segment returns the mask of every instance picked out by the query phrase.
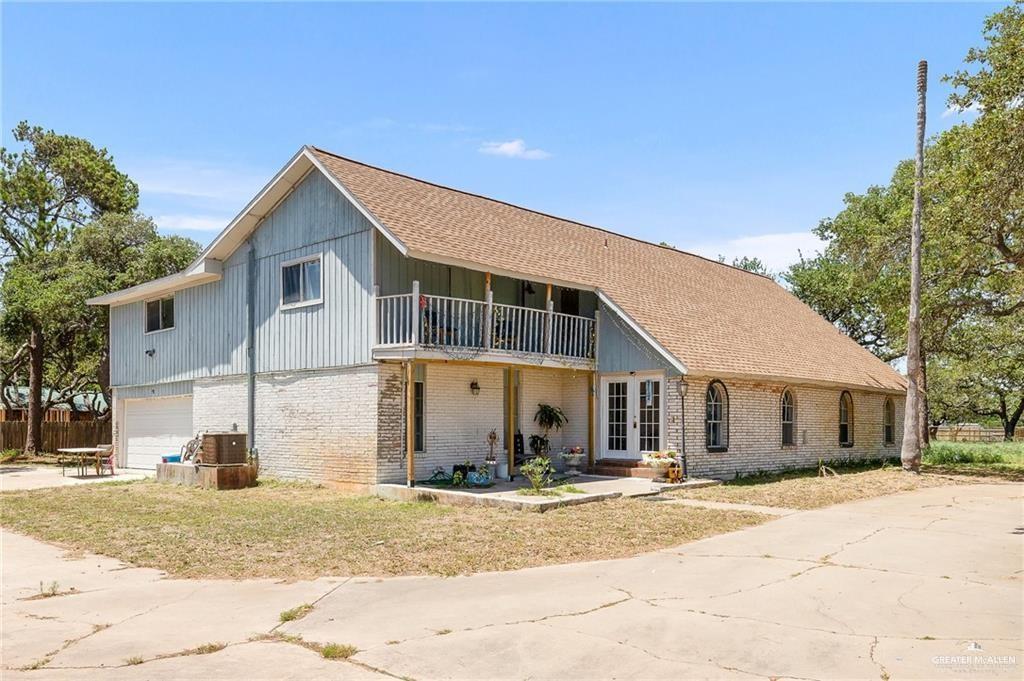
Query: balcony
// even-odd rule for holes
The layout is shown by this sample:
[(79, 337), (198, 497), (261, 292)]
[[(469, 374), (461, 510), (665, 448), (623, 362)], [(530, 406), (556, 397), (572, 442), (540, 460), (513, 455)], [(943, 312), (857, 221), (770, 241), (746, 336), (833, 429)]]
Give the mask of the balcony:
[(555, 312), (549, 300), (546, 310), (494, 303), (490, 291), (484, 301), (443, 296), (420, 294), (418, 282), (413, 282), (413, 293), (376, 297), (376, 332), (374, 359), (409, 359), (418, 357), (537, 364), (558, 364), (577, 368), (592, 369), (594, 365), (596, 320), (586, 317)]

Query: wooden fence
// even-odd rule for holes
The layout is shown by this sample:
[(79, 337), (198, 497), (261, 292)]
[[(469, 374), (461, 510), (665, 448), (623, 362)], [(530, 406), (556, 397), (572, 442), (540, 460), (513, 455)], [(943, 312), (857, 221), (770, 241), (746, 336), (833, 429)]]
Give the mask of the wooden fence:
[[(955, 426), (939, 426), (934, 433), (934, 439), (938, 441), (969, 442), (1000, 442), (1004, 440), (1004, 432), (1002, 428), (987, 428), (965, 427), (959, 428)], [(1024, 427), (1017, 427), (1014, 440), (1024, 439)]]
[[(42, 451), (51, 453), (60, 448), (79, 447), (88, 447), (112, 442), (111, 422), (84, 421), (72, 422), (42, 422)], [(11, 449), (20, 449), (24, 446), (28, 425), (26, 421), (0, 421), (0, 450)]]

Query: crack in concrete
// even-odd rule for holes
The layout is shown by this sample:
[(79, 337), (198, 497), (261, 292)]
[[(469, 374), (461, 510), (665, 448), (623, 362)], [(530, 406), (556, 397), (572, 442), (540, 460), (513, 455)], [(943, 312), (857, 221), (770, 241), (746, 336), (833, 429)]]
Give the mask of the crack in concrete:
[[(348, 577), (328, 590), (309, 604), (311, 609), (303, 617), (303, 618), (313, 611), (320, 602), (351, 581), (354, 577)], [(273, 633), (280, 627), (290, 622), (279, 622), (269, 630), (269, 633)]]
[(890, 676), (885, 666), (875, 658), (875, 652), (879, 642), (879, 637), (875, 636), (869, 648), (869, 657), (872, 663), (874, 663), (879, 669), (881, 681), (889, 681)]
[(876, 528), (863, 537), (843, 543), (838, 549), (822, 557), (819, 562), (825, 563), (829, 563), (833, 557), (844, 551), (850, 547), (868, 540), (883, 531), (890, 529), (889, 527), (884, 527), (880, 528)]

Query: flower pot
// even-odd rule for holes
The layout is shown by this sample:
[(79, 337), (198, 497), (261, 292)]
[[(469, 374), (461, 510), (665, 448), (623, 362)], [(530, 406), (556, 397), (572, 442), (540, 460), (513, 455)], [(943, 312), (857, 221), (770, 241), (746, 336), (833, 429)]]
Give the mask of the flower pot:
[(509, 474), (508, 470), (508, 466), (507, 462), (499, 462), (496, 466), (496, 473), (495, 475), (497, 479), (507, 479)]

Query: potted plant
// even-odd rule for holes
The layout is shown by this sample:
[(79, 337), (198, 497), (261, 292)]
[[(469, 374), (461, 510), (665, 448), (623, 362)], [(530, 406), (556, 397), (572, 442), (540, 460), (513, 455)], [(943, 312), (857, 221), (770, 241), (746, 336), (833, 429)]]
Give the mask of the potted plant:
[(541, 428), (544, 433), (529, 436), (529, 445), (535, 456), (547, 456), (550, 449), (550, 443), (549, 434), (552, 429), (559, 431), (568, 420), (563, 411), (558, 407), (542, 403), (539, 403), (533, 419)]
[(661, 450), (663, 451), (645, 452), (642, 456), (644, 464), (656, 471), (657, 477), (664, 478), (669, 468), (675, 461), (677, 456), (677, 452), (670, 450)]
[(578, 467), (580, 464), (583, 456), (584, 450), (582, 446), (576, 446), (568, 448), (563, 448), (560, 455), (565, 467), (565, 473), (569, 475), (579, 475)]

